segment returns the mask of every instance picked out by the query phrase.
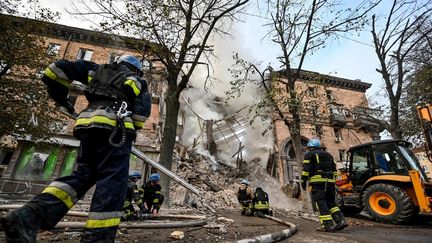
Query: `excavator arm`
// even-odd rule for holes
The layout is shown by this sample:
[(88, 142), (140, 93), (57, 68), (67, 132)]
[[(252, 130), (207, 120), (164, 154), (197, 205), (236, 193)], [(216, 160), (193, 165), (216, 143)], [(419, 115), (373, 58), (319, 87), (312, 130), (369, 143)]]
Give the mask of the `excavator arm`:
[(420, 121), (422, 131), (423, 131), (426, 143), (425, 145), (426, 149), (426, 153), (431, 163), (432, 161), (432, 104), (427, 104), (429, 105), (422, 106), (418, 106), (417, 109)]

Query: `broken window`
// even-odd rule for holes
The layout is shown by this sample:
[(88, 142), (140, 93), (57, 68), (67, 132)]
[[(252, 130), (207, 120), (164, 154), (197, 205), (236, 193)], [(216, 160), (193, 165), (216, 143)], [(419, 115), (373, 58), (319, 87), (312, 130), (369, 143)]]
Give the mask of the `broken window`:
[(316, 88), (314, 87), (308, 87), (308, 96), (311, 97), (316, 97)]
[(315, 118), (318, 117), (319, 113), (318, 108), (318, 106), (312, 106), (311, 109), (312, 116)]
[(36, 148), (33, 146), (28, 146), (22, 151), (17, 164), (14, 175), (14, 179), (25, 180), (50, 180), (52, 176), (58, 160), (59, 148), (46, 147), (44, 148)]
[(334, 98), (333, 97), (332, 91), (330, 90), (326, 90), (326, 97), (329, 102), (332, 102)]
[(45, 165), (48, 161), (50, 153), (48, 151), (36, 149), (36, 148), (32, 146), (24, 149), (21, 154), (15, 173), (14, 178), (24, 180), (38, 180), (43, 179), (44, 169)]
[(46, 52), (49, 56), (53, 56), (58, 55), (58, 54), (60, 50), (61, 45), (59, 44), (53, 43), (49, 43), (48, 47), (46, 51)]
[(339, 161), (346, 161), (346, 150), (342, 149), (338, 149), (339, 155)]
[(77, 53), (77, 58), (78, 60), (82, 60), (91, 61), (92, 56), (93, 54), (93, 50), (88, 49), (80, 48), (78, 54)]
[(336, 115), (344, 115), (342, 109), (342, 107), (335, 105), (331, 105), (329, 106), (330, 112), (331, 114)]
[(336, 142), (340, 142), (342, 140), (342, 136), (341, 129), (339, 128), (334, 128), (335, 140)]
[(315, 125), (315, 133), (318, 138), (322, 138), (323, 133), (323, 129), (322, 125)]

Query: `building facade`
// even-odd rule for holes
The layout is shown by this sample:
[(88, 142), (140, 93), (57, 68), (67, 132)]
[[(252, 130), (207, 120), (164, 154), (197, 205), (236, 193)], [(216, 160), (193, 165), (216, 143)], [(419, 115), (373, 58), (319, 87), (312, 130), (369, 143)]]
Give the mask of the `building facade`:
[[(5, 137), (0, 141), (3, 145), (0, 150), (0, 167), (1, 171), (0, 186), (0, 192), (25, 192), (36, 193), (42, 190), (45, 185), (55, 178), (68, 175), (75, 169), (79, 143), (72, 135), (74, 120), (70, 119), (66, 122), (63, 130), (55, 137), (47, 141), (33, 141), (29, 139), (23, 139), (17, 140), (10, 136)], [(57, 59), (77, 60), (81, 59), (101, 64), (114, 62), (117, 57), (126, 54), (138, 56), (146, 56), (145, 47), (140, 45), (140, 40), (127, 37), (117, 36), (89, 30), (56, 24), (49, 24), (44, 37), (48, 55), (53, 56)], [(152, 63), (144, 60), (145, 76), (149, 86), (149, 90), (152, 94), (152, 108), (151, 115), (147, 120), (143, 129), (139, 131), (134, 145), (150, 157), (156, 159), (159, 151), (159, 143), (160, 115), (159, 98), (162, 92), (161, 80), (164, 80), (165, 72), (163, 66), (156, 62)], [(73, 103), (76, 111), (80, 112), (87, 106), (87, 102), (82, 92), (79, 84), (71, 86), (69, 98)], [(140, 170), (145, 174), (149, 171), (145, 163), (132, 154), (129, 168)], [(18, 21), (22, 21), (22, 17), (11, 17)]]
[[(342, 162), (347, 160), (347, 151), (352, 146), (378, 139), (379, 130), (377, 125), (367, 120), (363, 115), (368, 110), (365, 93), (367, 89), (371, 87), (371, 84), (359, 81), (340, 78), (307, 71), (302, 71), (295, 87), (297, 92), (301, 98), (303, 106), (301, 113), (301, 129), (302, 143), (305, 147), (309, 139), (314, 138), (319, 138), (324, 148), (332, 155), (339, 166), (343, 166)], [(278, 164), (276, 174), (282, 184), (289, 184), (299, 180), (299, 171), (294, 153), (289, 129), (279, 117), (274, 120), (274, 131), (276, 139), (275, 145), (278, 152)], [(289, 113), (286, 109), (284, 112), (289, 118)]]

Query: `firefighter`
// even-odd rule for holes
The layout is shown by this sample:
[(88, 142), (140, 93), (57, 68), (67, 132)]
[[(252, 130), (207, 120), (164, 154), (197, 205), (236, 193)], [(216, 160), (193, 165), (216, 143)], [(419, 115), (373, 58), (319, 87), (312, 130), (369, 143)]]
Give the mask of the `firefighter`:
[(272, 214), (269, 203), (269, 199), (268, 195), (261, 187), (257, 187), (255, 190), (254, 195), (252, 200), (254, 213), (258, 216), (261, 217), (263, 217), (264, 213), (265, 215), (269, 215), (271, 216)]
[(241, 206), (241, 215), (244, 215), (249, 216), (253, 214), (253, 206), (252, 199), (253, 197), (251, 188), (249, 187), (250, 183), (247, 179), (242, 179), (241, 183), (241, 187), (240, 185), (237, 195), (237, 198)]
[(76, 120), (73, 135), (80, 140), (80, 146), (77, 158), (77, 169), (69, 176), (58, 178), (46, 187), (42, 192), (21, 208), (16, 210), (1, 218), (0, 222), (9, 242), (35, 242), (38, 229), (51, 230), (63, 217), (85, 194), (92, 186), (96, 185), (91, 204), (88, 218), (81, 236), (81, 242), (114, 242), (117, 229), (120, 222), (127, 186), (130, 152), (137, 130), (142, 128), (146, 119), (150, 115), (151, 103), (151, 97), (148, 93), (146, 82), (140, 78), (142, 74), (142, 65), (139, 59), (130, 55), (123, 55), (113, 64), (105, 64), (101, 65), (83, 60), (74, 61), (60, 60), (53, 63), (45, 70), (42, 80), (47, 86), (48, 93), (58, 105), (64, 107), (70, 114), (75, 114), (74, 106), (69, 102), (68, 97), (69, 88), (72, 81), (78, 81), (86, 85), (84, 93), (89, 105), (79, 115)]
[(149, 181), (142, 186), (141, 191), (142, 198), (143, 202), (143, 205), (142, 210), (143, 214), (150, 214), (154, 216), (157, 216), (159, 212), (160, 208), (163, 203), (164, 199), (164, 197), (161, 192), (161, 186), (159, 185), (160, 175), (159, 173), (154, 173), (149, 176)]
[[(341, 230), (348, 226), (348, 225), (343, 215), (335, 202), (335, 178), (337, 173), (335, 164), (332, 155), (322, 149), (319, 139), (310, 139), (307, 145), (309, 150), (305, 155), (303, 163), (303, 169), (301, 179), (301, 185), (304, 191), (306, 189), (308, 181), (311, 188), (311, 198), (317, 209), (318, 209), (321, 226), (316, 230), (320, 231), (331, 232), (335, 230)], [(333, 219), (337, 223), (334, 227)]]
[(127, 189), (126, 198), (124, 202), (122, 220), (126, 221), (127, 220), (139, 219), (140, 215), (137, 214), (133, 205), (133, 201), (141, 210), (143, 203), (142, 198), (138, 189), (137, 183), (141, 178), (141, 174), (138, 170), (134, 170), (129, 173), (129, 179), (127, 185)]

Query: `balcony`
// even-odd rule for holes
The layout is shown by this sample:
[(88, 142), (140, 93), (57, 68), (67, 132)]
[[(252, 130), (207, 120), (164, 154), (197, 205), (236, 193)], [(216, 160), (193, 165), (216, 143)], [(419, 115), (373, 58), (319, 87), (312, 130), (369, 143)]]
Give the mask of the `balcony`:
[(342, 127), (344, 127), (345, 126), (347, 122), (345, 116), (342, 114), (333, 114), (333, 112), (330, 116), (330, 122), (331, 126)]
[(334, 127), (344, 127), (347, 123), (347, 121), (345, 115), (343, 111), (343, 107), (341, 105), (331, 104), (330, 106), (329, 104), (330, 116), (330, 125)]
[(374, 132), (378, 132), (382, 131), (379, 124), (374, 120), (378, 119), (379, 115), (378, 115), (380, 111), (367, 108), (365, 108), (359, 107), (354, 109), (353, 114), (354, 114), (353, 119), (354, 126), (358, 129), (361, 129), (367, 131)]

